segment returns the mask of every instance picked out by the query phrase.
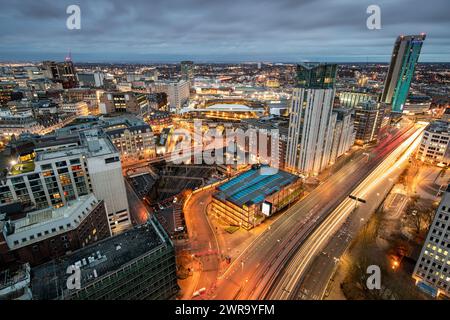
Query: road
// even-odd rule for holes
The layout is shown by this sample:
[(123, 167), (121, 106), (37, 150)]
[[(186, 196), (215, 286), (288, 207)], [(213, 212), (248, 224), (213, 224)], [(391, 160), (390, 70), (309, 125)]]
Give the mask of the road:
[(381, 203), (384, 197), (392, 186), (396, 177), (401, 173), (411, 154), (419, 146), (422, 129), (419, 129), (396, 149), (380, 164), (370, 174), (351, 194), (357, 197), (364, 199), (367, 203), (361, 203), (349, 198), (345, 199), (312, 233), (294, 254), (277, 279), (266, 298), (273, 299), (294, 299), (301, 298), (318, 299), (322, 298), (337, 261), (348, 246), (350, 240), (362, 226)]
[(206, 214), (206, 206), (211, 200), (213, 189), (193, 194), (191, 198), (184, 209), (186, 225), (188, 231), (189, 241), (183, 249), (188, 251), (189, 253), (197, 256), (197, 260), (201, 266), (201, 270), (195, 270), (200, 273), (199, 279), (195, 280), (195, 285), (190, 287), (191, 292), (184, 293), (184, 297), (192, 297), (192, 293), (202, 288), (208, 289), (205, 294), (196, 299), (208, 298), (214, 289), (214, 285), (218, 275), (220, 257), (218, 245), (214, 232), (210, 224)]
[(382, 160), (419, 129), (415, 127), (404, 131), (388, 140), (384, 141), (370, 152), (369, 157), (363, 154), (358, 155), (310, 193), (306, 198), (291, 207), (284, 213), (264, 232), (236, 259), (232, 263), (226, 272), (218, 278), (216, 291), (212, 298), (229, 300), (234, 299), (260, 299), (266, 296), (274, 281), (289, 259), (319, 224), (329, 214), (343, 201), (366, 176), (380, 164)]

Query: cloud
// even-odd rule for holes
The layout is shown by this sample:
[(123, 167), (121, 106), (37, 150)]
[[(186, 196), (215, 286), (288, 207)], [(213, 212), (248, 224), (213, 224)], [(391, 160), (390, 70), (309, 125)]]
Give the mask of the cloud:
[[(433, 59), (438, 55), (450, 62), (448, 0), (433, 0), (433, 5), (417, 0), (338, 0), (246, 0), (234, 1), (212, 0), (98, 0), (94, 1), (50, 0), (41, 1), (29, 0), (16, 1), (10, 0), (0, 0), (1, 10), (0, 17), (0, 59), (38, 58), (62, 53), (71, 50), (75, 59), (79, 58), (95, 60), (123, 58), (131, 60), (143, 59), (187, 56), (206, 60), (221, 57), (238, 61), (244, 59), (272, 59), (280, 61), (315, 57), (328, 59), (347, 56), (349, 61), (364, 56), (370, 56), (380, 60), (388, 61), (396, 35), (425, 32), (429, 35), (423, 49), (422, 60)], [(375, 3), (381, 7), (382, 30), (367, 30), (366, 25), (366, 7)], [(66, 7), (72, 4), (79, 4), (82, 13), (81, 30), (67, 30), (65, 24), (67, 16)]]

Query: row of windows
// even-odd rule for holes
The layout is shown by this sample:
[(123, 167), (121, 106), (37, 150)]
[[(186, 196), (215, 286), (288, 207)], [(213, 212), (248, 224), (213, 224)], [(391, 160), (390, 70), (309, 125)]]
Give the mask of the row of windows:
[[(54, 233), (57, 232), (57, 228), (53, 228), (50, 230), (45, 230), (44, 233), (40, 232), (39, 232), (35, 235), (30, 235), (29, 237), (25, 237), (21, 239), (21, 242), (24, 243), (28, 241), (28, 240), (33, 241), (31, 240), (37, 239), (50, 234), (50, 233)], [(63, 231), (65, 228), (62, 224), (58, 229), (59, 231)], [(14, 243), (14, 245), (19, 245), (19, 240), (15, 240)], [(72, 224), (68, 223), (65, 227), (70, 228)]]
[[(448, 284), (442, 281), (438, 281), (438, 279), (437, 279), (433, 277), (433, 279), (429, 274), (426, 278), (428, 281), (434, 283), (432, 284), (436, 284), (437, 281), (437, 285), (444, 289), (446, 289), (448, 288)], [(418, 274), (424, 278), (425, 276), (425, 273), (423, 272), (421, 272)]]
[[(63, 231), (67, 229), (68, 230), (72, 227), (72, 223), (67, 223), (65, 226), (61, 225), (57, 228), (55, 227), (50, 230), (46, 230), (42, 233), (43, 232), (39, 232), (33, 235), (28, 236), (30, 237), (25, 237), (21, 239), (21, 243), (25, 243), (29, 240), (31, 241), (35, 239), (42, 238), (40, 237), (46, 236), (52, 233), (56, 233), (58, 229), (58, 231)], [(81, 214), (79, 216), (78, 214), (78, 219), (74, 219), (75, 223), (77, 223), (77, 224), (81, 221), (82, 217), (89, 213), (90, 212), (89, 208), (88, 210), (83, 210)], [(19, 240), (15, 240), (13, 245), (19, 245)], [(91, 208), (95, 203), (93, 200), (90, 205), (91, 205)]]

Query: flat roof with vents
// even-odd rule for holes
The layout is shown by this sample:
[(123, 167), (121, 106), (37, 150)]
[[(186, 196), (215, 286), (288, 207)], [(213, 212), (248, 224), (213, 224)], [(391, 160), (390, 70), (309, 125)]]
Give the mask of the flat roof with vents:
[(161, 246), (171, 246), (159, 226), (153, 220), (149, 220), (146, 224), (135, 227), (125, 232), (110, 238), (105, 239), (78, 250), (70, 254), (44, 264), (38, 266), (32, 269), (33, 276), (31, 286), (34, 298), (39, 299), (52, 299), (61, 298), (61, 294), (67, 289), (66, 284), (68, 275), (67, 268), (71, 265), (79, 267), (81, 271), (81, 288), (85, 287), (99, 278), (104, 276), (121, 268), (135, 259)]

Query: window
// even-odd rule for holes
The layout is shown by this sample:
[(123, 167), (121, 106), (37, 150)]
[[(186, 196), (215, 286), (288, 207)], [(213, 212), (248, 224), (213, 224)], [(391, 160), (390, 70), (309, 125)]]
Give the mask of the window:
[(107, 164), (120, 161), (119, 157), (109, 157), (111, 158), (106, 158), (105, 160), (105, 164)]
[(71, 165), (78, 164), (80, 164), (80, 160), (78, 159), (71, 159), (70, 162)]
[(55, 163), (56, 167), (62, 167), (67, 166), (67, 165), (66, 161), (60, 161)]
[(43, 170), (47, 170), (52, 169), (52, 165), (50, 164), (43, 164), (45, 165), (41, 165), (41, 169)]

